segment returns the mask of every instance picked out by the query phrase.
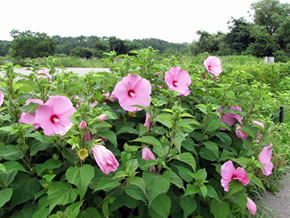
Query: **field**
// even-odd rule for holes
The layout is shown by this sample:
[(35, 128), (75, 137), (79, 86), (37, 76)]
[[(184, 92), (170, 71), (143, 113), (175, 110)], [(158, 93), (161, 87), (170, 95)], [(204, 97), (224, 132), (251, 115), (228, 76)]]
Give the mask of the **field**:
[[(5, 72), (0, 81), (0, 217), (31, 217), (35, 218), (86, 217), (212, 217), (218, 218), (260, 216), (264, 209), (257, 203), (260, 195), (266, 190), (277, 192), (278, 182), (289, 169), (290, 151), (290, 62), (269, 64), (265, 63), (263, 59), (250, 56), (238, 56), (210, 57), (205, 53), (198, 56), (161, 57), (156, 50), (150, 48), (134, 51), (132, 56), (109, 53), (105, 59), (74, 59), (66, 57), (51, 57), (47, 59), (29, 60), (32, 73), (28, 75), (15, 74), (13, 64), (7, 62), (0, 67)], [(84, 77), (72, 72), (55, 73), (55, 69), (61, 65), (68, 67), (110, 67), (110, 72), (87, 73)], [(283, 108), (283, 122), (279, 123), (281, 105)]]

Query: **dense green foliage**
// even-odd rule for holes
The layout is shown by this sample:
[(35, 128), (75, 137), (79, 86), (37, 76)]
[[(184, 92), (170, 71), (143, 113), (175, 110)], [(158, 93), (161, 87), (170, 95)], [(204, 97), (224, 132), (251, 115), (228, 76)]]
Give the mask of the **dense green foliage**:
[[(5, 72), (4, 77), (0, 79), (0, 88), (4, 95), (4, 103), (0, 109), (0, 216), (5, 217), (61, 218), (86, 217), (174, 217), (205, 217), (209, 218), (244, 217), (251, 216), (246, 208), (247, 196), (254, 200), (255, 194), (267, 189), (275, 191), (275, 178), (281, 177), (290, 158), (289, 140), (290, 114), (290, 87), (289, 62), (284, 64), (264, 64), (260, 59), (243, 56), (226, 57), (222, 60), (223, 70), (219, 77), (214, 77), (204, 69), (202, 56), (190, 58), (186, 60), (174, 58), (167, 59), (159, 57), (157, 51), (150, 49), (134, 51), (134, 56), (124, 55), (120, 57), (114, 52), (106, 53), (111, 72), (88, 73), (84, 78), (72, 73), (55, 74), (55, 60), (51, 57), (47, 64), (52, 80), (37, 77), (36, 73), (41, 67), (34, 62), (30, 76), (14, 74), (12, 64), (7, 64), (1, 67)], [(48, 96), (61, 95), (69, 97), (75, 106), (82, 101), (71, 119), (74, 125), (65, 136), (46, 136), (41, 129), (35, 130), (32, 126), (17, 122), (21, 112), (35, 112), (35, 103), (23, 106), (27, 98), (37, 98), (46, 101)], [(103, 94), (113, 91), (115, 84), (129, 73), (137, 74), (150, 81), (152, 88), (152, 98), (150, 106), (136, 113), (128, 113), (121, 108), (118, 102)], [(186, 96), (178, 96), (176, 92), (169, 90), (163, 79), (165, 73), (173, 66), (179, 66), (188, 71), (191, 77), (190, 94)], [(225, 192), (221, 185), (221, 165), (231, 159), (237, 167), (245, 168), (251, 183), (245, 186), (235, 180), (230, 183), (230, 192)], [(100, 143), (113, 152), (120, 164), (117, 171), (106, 175), (98, 168), (91, 151), (92, 146)], [(238, 112), (243, 118), (243, 130), (250, 136), (242, 141), (236, 136), (234, 127), (230, 127), (221, 121), (219, 107), (227, 108), (234, 105), (240, 106), (244, 111)], [(262, 148), (273, 142), (273, 152), (272, 161), (274, 165), (273, 176), (264, 176), (261, 171), (262, 167), (257, 158)], [(143, 161), (141, 151), (146, 145), (156, 154), (156, 160)], [(274, 116), (282, 103), (285, 108), (285, 123), (279, 124)], [(148, 129), (144, 126), (145, 112), (150, 113), (152, 126)], [(90, 131), (94, 136), (92, 141), (83, 141), (85, 131)], [(259, 120), (265, 124), (265, 129), (252, 125), (252, 120)], [(96, 117), (104, 113), (109, 116), (102, 122)], [(88, 123), (85, 130), (79, 127), (82, 119)], [(258, 130), (262, 135), (260, 142), (256, 142)], [(148, 170), (154, 164), (157, 170), (153, 172)], [(90, 108), (89, 104), (98, 101), (98, 105)], [(262, 209), (258, 206), (258, 214), (263, 214)], [(155, 74), (161, 72), (160, 77)]]

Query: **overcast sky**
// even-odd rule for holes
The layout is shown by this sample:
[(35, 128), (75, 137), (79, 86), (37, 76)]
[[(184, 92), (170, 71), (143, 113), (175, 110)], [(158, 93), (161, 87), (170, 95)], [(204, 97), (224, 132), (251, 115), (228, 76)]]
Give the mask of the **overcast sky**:
[[(94, 35), (99, 36), (116, 36), (122, 39), (128, 39), (157, 38), (172, 42), (191, 42), (197, 39), (196, 30), (203, 30), (213, 33), (218, 31), (227, 32), (227, 21), (229, 21), (231, 16), (238, 18), (242, 16), (250, 20), (247, 12), (250, 10), (250, 5), (256, 0), (0, 0), (0, 40), (12, 40), (9, 33), (13, 29), (17, 29), (21, 31), (30, 30), (34, 32), (44, 32), (51, 36), (55, 35), (66, 36)], [(290, 0), (282, 1), (279, 2), (289, 2)]]

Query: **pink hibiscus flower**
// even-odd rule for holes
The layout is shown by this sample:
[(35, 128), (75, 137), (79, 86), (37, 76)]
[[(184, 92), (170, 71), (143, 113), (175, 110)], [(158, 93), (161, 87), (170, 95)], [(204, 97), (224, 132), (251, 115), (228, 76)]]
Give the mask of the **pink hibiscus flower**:
[(204, 65), (209, 72), (216, 76), (220, 76), (219, 75), (222, 71), (221, 63), (220, 59), (214, 56), (210, 56), (204, 61)]
[[(22, 112), (19, 119), (19, 122), (32, 125), (37, 129), (40, 127), (39, 123), (36, 122), (35, 117), (35, 113), (29, 112)], [(32, 102), (37, 104), (42, 105), (43, 103), (43, 101), (39, 99), (30, 99), (30, 98), (26, 100), (25, 105), (27, 105)]]
[[(142, 159), (144, 159), (146, 161), (151, 160), (149, 159), (156, 160), (156, 158), (152, 151), (147, 147), (144, 147), (142, 150)], [(150, 171), (155, 171), (155, 165), (153, 165), (150, 167)]]
[(97, 163), (100, 168), (105, 174), (109, 174), (112, 171), (116, 171), (119, 165), (119, 164), (114, 155), (112, 152), (102, 145), (96, 145), (92, 147), (92, 151), (95, 159)]
[(179, 67), (172, 67), (169, 71), (165, 73), (165, 81), (167, 84), (169, 89), (175, 91), (179, 92), (179, 95), (187, 96), (190, 93), (189, 88), (188, 88), (191, 83), (191, 77), (190, 77), (188, 72), (184, 70)]
[(252, 215), (255, 215), (257, 210), (256, 204), (249, 198), (247, 196), (247, 208)]
[(236, 129), (236, 131), (235, 131), (238, 138), (243, 139), (241, 140), (245, 140), (248, 136), (248, 134), (240, 130), (242, 127), (241, 126), (237, 126)]
[(273, 145), (271, 142), (268, 146), (265, 146), (261, 152), (258, 157), (258, 160), (263, 164), (263, 168), (264, 168), (262, 171), (264, 175), (268, 176), (272, 174), (273, 165), (271, 161), (272, 155), (272, 149), (271, 149)]
[(0, 92), (0, 107), (1, 107), (4, 101), (4, 94), (1, 90)]
[(48, 100), (45, 104), (39, 106), (36, 110), (35, 119), (37, 123), (39, 123), (41, 128), (42, 128), (45, 135), (54, 135), (56, 134), (65, 135), (70, 128), (72, 127), (72, 123), (69, 118), (69, 116), (72, 116), (76, 110), (73, 106), (71, 100), (64, 96), (50, 96)]
[(221, 170), (221, 174), (222, 178), (221, 180), (221, 184), (224, 188), (224, 189), (227, 193), (229, 188), (228, 186), (231, 181), (235, 179), (242, 183), (244, 185), (245, 185), (249, 184), (249, 180), (244, 168), (238, 167), (236, 170), (235, 168), (232, 161), (229, 160), (222, 165)]
[(152, 87), (149, 81), (137, 75), (129, 74), (117, 83), (111, 96), (115, 96), (118, 100), (121, 107), (125, 110), (130, 112), (143, 110), (142, 109), (137, 107), (133, 107), (132, 105), (140, 105), (146, 107), (150, 106), (151, 94)]
[[(244, 124), (242, 122), (243, 117), (239, 116), (241, 115), (230, 113), (226, 113), (221, 117), (221, 121), (225, 123), (230, 126), (232, 126), (237, 120), (240, 124)], [(242, 108), (237, 106), (231, 106), (230, 109), (235, 110), (242, 111)], [(223, 113), (223, 108), (222, 109), (221, 107), (220, 112)]]

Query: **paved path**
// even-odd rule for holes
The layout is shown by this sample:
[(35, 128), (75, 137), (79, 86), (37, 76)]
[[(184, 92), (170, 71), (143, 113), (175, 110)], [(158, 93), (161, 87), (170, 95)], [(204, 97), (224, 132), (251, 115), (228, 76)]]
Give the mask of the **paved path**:
[[(94, 72), (105, 72), (103, 71), (109, 72), (109, 68), (65, 68), (64, 72), (69, 72), (71, 71), (77, 73), (82, 76), (89, 72), (93, 71)], [(27, 74), (31, 73), (31, 71), (27, 70), (25, 69), (27, 68), (21, 68), (13, 70), (18, 73)], [(61, 69), (56, 70), (59, 72), (60, 72), (64, 71)], [(2, 73), (4, 72), (0, 72), (0, 76)]]
[(280, 191), (277, 195), (277, 196), (270, 192), (267, 192), (263, 199), (261, 200), (261, 204), (263, 208), (267, 211), (267, 215), (262, 217), (281, 218), (290, 218), (290, 173), (288, 173), (284, 178), (283, 185), (280, 189)]

